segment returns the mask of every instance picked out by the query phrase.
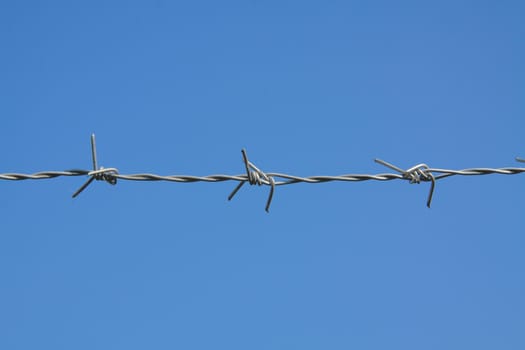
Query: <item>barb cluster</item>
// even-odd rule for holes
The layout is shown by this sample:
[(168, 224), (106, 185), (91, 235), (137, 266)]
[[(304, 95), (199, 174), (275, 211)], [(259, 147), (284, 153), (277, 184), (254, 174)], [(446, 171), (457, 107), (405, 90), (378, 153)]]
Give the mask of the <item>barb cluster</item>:
[[(450, 176), (470, 176), (496, 174), (509, 175), (524, 173), (525, 168), (514, 167), (498, 168), (472, 168), (459, 170), (432, 168), (425, 164), (418, 164), (406, 170), (402, 169), (383, 160), (375, 159), (376, 162), (393, 170), (398, 173), (368, 174), (349, 174), (333, 176), (316, 176), (304, 177), (279, 173), (265, 173), (252, 163), (248, 158), (246, 150), (242, 149), (242, 154), (246, 173), (237, 175), (212, 175), (204, 176), (182, 175), (171, 175), (165, 176), (147, 173), (133, 174), (120, 174), (117, 168), (106, 168), (98, 166), (96, 149), (95, 134), (91, 135), (92, 170), (82, 170), (76, 169), (61, 171), (47, 171), (30, 174), (12, 173), (0, 173), (0, 180), (12, 180), (10, 181), (49, 179), (64, 176), (86, 176), (90, 178), (71, 196), (75, 198), (95, 180), (106, 182), (112, 185), (116, 184), (118, 179), (132, 181), (165, 181), (186, 183), (199, 182), (216, 182), (233, 181), (238, 183), (229, 196), (228, 200), (232, 199), (239, 190), (246, 182), (252, 185), (269, 186), (270, 190), (265, 209), (268, 213), (274, 195), (275, 187), (299, 183), (319, 183), (335, 181), (355, 182), (372, 180), (379, 181), (404, 180), (412, 184), (419, 184), (423, 182), (431, 182), (426, 204), (430, 208), (435, 187), (437, 181)], [(525, 159), (515, 158), (519, 162), (525, 163)]]

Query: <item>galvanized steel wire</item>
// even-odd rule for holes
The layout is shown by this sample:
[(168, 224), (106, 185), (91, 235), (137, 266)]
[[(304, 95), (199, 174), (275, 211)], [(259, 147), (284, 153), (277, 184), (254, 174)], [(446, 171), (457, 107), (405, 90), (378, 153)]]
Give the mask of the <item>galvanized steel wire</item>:
[[(245, 167), (245, 173), (237, 175), (225, 175), (221, 174), (204, 176), (184, 175), (160, 175), (148, 173), (126, 174), (120, 174), (117, 168), (106, 168), (98, 166), (96, 148), (95, 135), (91, 136), (91, 146), (93, 170), (82, 170), (76, 169), (61, 171), (44, 171), (31, 174), (15, 173), (0, 173), (0, 180), (9, 180), (13, 181), (50, 179), (65, 176), (89, 176), (89, 179), (71, 196), (75, 198), (94, 181), (104, 181), (115, 186), (117, 180), (138, 181), (164, 181), (184, 183), (205, 182), (218, 182), (233, 181), (238, 183), (227, 199), (232, 199), (241, 187), (246, 183), (253, 185), (264, 185), (269, 186), (270, 190), (265, 209), (268, 213), (271, 204), (276, 186), (289, 185), (299, 183), (320, 183), (336, 181), (345, 182), (405, 180), (412, 184), (424, 182), (430, 182), (430, 187), (426, 205), (430, 208), (435, 187), (437, 181), (452, 176), (471, 176), (497, 174), (506, 175), (524, 174), (525, 168), (516, 167), (494, 168), (471, 168), (459, 170), (435, 168), (431, 168), (425, 164), (419, 164), (405, 170), (380, 159), (375, 159), (376, 162), (389, 168), (398, 173), (362, 174), (348, 174), (332, 176), (310, 176), (306, 177), (272, 172), (263, 172), (248, 159), (246, 150), (241, 150)], [(525, 163), (525, 159), (515, 158), (519, 162)]]

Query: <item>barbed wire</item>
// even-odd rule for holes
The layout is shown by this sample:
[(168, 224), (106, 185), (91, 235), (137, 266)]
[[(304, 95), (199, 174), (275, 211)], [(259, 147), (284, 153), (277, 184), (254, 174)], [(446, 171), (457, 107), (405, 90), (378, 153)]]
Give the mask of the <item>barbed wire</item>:
[[(311, 176), (305, 177), (273, 172), (265, 173), (249, 160), (245, 149), (241, 150), (246, 173), (237, 175), (225, 175), (221, 174), (204, 176), (182, 175), (170, 175), (166, 176), (148, 173), (120, 174), (117, 168), (106, 168), (98, 166), (95, 135), (91, 134), (91, 140), (92, 162), (93, 170), (86, 170), (76, 169), (61, 171), (44, 171), (31, 174), (13, 173), (0, 173), (0, 180), (9, 180), (13, 181), (50, 179), (65, 176), (89, 176), (89, 179), (71, 196), (75, 198), (94, 181), (104, 181), (112, 185), (116, 184), (117, 180), (138, 181), (164, 181), (184, 183), (205, 182), (217, 182), (234, 181), (239, 182), (227, 199), (232, 199), (245, 183), (259, 186), (264, 185), (269, 186), (270, 190), (265, 208), (268, 213), (271, 204), (276, 186), (289, 185), (299, 183), (320, 183), (337, 181), (341, 182), (382, 181), (402, 180), (407, 181), (411, 184), (419, 184), (423, 182), (431, 182), (426, 204), (430, 208), (435, 187), (437, 181), (452, 176), (471, 176), (497, 174), (506, 175), (513, 175), (525, 172), (525, 168), (516, 167), (494, 168), (471, 168), (459, 170), (432, 168), (423, 163), (414, 166), (408, 169), (404, 170), (381, 159), (375, 159), (375, 162), (396, 171), (397, 173), (363, 174), (346, 174), (334, 176)], [(525, 159), (516, 157), (516, 161), (525, 163)]]

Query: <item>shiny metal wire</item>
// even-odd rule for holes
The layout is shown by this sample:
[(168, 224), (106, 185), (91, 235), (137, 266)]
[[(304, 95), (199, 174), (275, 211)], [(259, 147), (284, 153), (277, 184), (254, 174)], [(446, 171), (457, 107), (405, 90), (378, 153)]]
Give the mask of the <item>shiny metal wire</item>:
[[(398, 173), (358, 174), (347, 174), (332, 176), (309, 176), (305, 177), (287, 174), (271, 172), (264, 172), (248, 159), (246, 150), (242, 149), (242, 154), (246, 173), (236, 175), (228, 175), (220, 174), (203, 176), (187, 175), (160, 175), (148, 173), (120, 174), (118, 169), (99, 167), (97, 160), (95, 134), (91, 135), (92, 170), (82, 170), (76, 169), (61, 171), (44, 171), (31, 174), (15, 173), (0, 173), (0, 180), (8, 180), (13, 181), (50, 179), (65, 176), (89, 176), (89, 179), (71, 196), (75, 198), (82, 192), (94, 181), (104, 181), (112, 185), (116, 184), (117, 180), (136, 181), (163, 181), (184, 183), (205, 182), (220, 182), (233, 181), (238, 183), (227, 199), (231, 200), (245, 183), (252, 185), (269, 186), (270, 190), (265, 208), (268, 213), (274, 195), (275, 187), (300, 183), (314, 184), (337, 181), (342, 182), (379, 181), (405, 180), (412, 184), (419, 184), (423, 182), (430, 182), (430, 188), (426, 204), (430, 209), (436, 182), (442, 179), (453, 176), (472, 176), (498, 174), (503, 175), (514, 175), (524, 173), (525, 168), (516, 167), (494, 168), (470, 168), (459, 170), (436, 168), (432, 168), (424, 164), (419, 164), (408, 169), (404, 170), (383, 160), (375, 159), (377, 163), (396, 171)], [(516, 157), (516, 161), (525, 163), (525, 159)]]

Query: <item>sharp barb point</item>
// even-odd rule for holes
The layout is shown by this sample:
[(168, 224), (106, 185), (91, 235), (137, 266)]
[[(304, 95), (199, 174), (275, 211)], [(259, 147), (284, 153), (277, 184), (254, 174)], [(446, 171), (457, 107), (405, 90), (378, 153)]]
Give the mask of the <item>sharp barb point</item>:
[(427, 207), (430, 208), (432, 203), (433, 195), (435, 187), (435, 181), (436, 181), (433, 175), (431, 174), (430, 173), (431, 180), (431, 184), (427, 201)]

